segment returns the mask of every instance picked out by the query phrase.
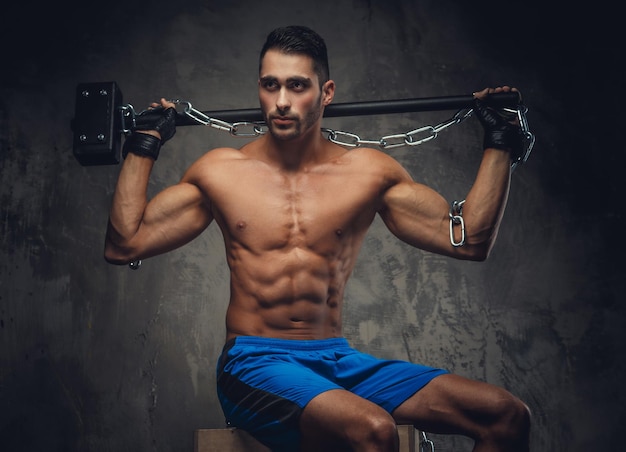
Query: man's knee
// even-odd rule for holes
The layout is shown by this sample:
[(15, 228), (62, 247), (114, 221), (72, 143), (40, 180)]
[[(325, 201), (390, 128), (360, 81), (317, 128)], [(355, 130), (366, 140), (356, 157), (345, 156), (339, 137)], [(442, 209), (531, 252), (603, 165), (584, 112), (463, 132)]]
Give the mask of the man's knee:
[(382, 414), (367, 415), (362, 418), (358, 425), (354, 425), (349, 434), (349, 441), (355, 450), (390, 450), (395, 450), (398, 443), (398, 433), (395, 421), (391, 415)]
[(530, 433), (531, 418), (531, 414), (530, 410), (526, 404), (513, 395), (509, 395), (500, 401), (498, 410), (499, 414), (499, 418), (496, 424), (494, 433), (506, 440), (514, 442), (522, 442), (527, 441)]

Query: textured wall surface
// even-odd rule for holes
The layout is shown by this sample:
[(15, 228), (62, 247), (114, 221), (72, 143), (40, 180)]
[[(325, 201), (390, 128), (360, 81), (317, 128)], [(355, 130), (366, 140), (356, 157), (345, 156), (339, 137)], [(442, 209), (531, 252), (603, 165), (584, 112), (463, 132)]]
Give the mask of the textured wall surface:
[[(348, 289), (343, 330), (352, 344), (374, 354), (446, 367), (457, 373), (506, 387), (528, 403), (534, 414), (532, 451), (617, 450), (625, 417), (624, 358), (623, 170), (622, 123), (618, 42), (613, 39), (610, 10), (597, 17), (587, 10), (549, 16), (536, 2), (526, 2), (520, 11), (500, 7), (495, 1), (371, 1), (265, 2), (195, 0), (179, 1), (88, 3), (64, 11), (54, 4), (14, 4), (5, 16), (0, 94), (0, 450), (9, 451), (191, 451), (194, 429), (224, 426), (215, 393), (214, 364), (223, 344), (228, 278), (220, 232), (214, 225), (187, 247), (146, 261), (139, 271), (107, 265), (102, 258), (103, 239), (118, 166), (82, 167), (72, 156), (72, 130), (75, 85), (81, 82), (117, 81), (127, 101), (140, 108), (161, 96), (186, 99), (202, 110), (257, 107), (256, 81), (258, 52), (267, 32), (276, 26), (295, 23), (309, 25), (324, 36), (329, 47), (332, 77), (338, 85), (337, 102), (457, 95), (504, 83), (518, 86), (524, 94), (537, 144), (528, 164), (514, 173), (509, 204), (494, 253), (486, 263), (460, 262), (415, 250), (395, 240), (378, 220), (371, 228)], [(462, 199), (471, 185), (480, 156), (481, 129), (474, 119), (448, 130), (426, 145), (389, 151), (417, 178), (451, 199)], [(151, 179), (150, 194), (176, 182), (188, 165), (210, 148), (244, 143), (212, 128), (183, 127), (164, 149)], [(453, 111), (327, 120), (329, 126), (374, 139), (447, 119)], [(438, 450), (472, 450), (467, 439), (433, 435)]]

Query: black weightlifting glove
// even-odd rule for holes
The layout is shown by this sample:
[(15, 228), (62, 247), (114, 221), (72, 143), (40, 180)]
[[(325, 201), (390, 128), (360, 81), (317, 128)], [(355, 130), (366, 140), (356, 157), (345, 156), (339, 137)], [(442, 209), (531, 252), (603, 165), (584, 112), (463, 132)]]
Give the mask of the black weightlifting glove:
[(160, 107), (145, 112), (156, 119), (149, 121), (142, 121), (142, 125), (137, 127), (136, 130), (156, 130), (161, 136), (160, 141), (157, 137), (145, 133), (135, 132), (126, 138), (124, 144), (122, 154), (125, 159), (129, 152), (138, 155), (152, 158), (156, 161), (158, 157), (161, 146), (168, 140), (173, 137), (176, 131), (176, 110), (171, 107), (164, 109)]
[(474, 104), (474, 110), (480, 123), (482, 124), (484, 131), (484, 140), (483, 145), (484, 149), (493, 148), (509, 152), (512, 162), (518, 162), (524, 155), (524, 136), (519, 126), (513, 124), (496, 110), (487, 106), (484, 102), (479, 99), (475, 99)]
[(175, 122), (176, 118), (176, 110), (172, 107), (165, 109), (161, 106), (144, 111), (140, 116), (145, 116), (145, 120), (139, 121), (136, 130), (154, 130), (160, 133), (161, 139), (160, 141), (162, 145), (168, 140), (172, 138), (176, 131), (176, 126)]

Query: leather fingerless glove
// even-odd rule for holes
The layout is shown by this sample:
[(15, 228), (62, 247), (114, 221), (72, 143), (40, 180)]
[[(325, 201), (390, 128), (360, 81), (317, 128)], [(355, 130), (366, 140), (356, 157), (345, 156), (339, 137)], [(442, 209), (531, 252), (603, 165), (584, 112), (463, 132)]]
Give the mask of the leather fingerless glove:
[(158, 157), (161, 147), (165, 142), (173, 137), (176, 131), (176, 110), (171, 107), (164, 110), (160, 107), (148, 111), (150, 115), (155, 117), (155, 119), (137, 127), (137, 130), (153, 130), (159, 132), (161, 139), (149, 134), (135, 132), (126, 138), (124, 144), (122, 154), (125, 159), (129, 152), (138, 155), (152, 158), (156, 161)]
[(164, 109), (160, 107), (159, 107), (146, 111), (146, 115), (151, 118), (154, 117), (154, 120), (145, 122), (141, 125), (137, 125), (137, 130), (156, 130), (161, 136), (161, 144), (163, 144), (174, 136), (176, 132), (176, 109), (171, 107)]
[(484, 131), (484, 140), (483, 145), (484, 149), (493, 148), (509, 152), (512, 161), (517, 161), (522, 157), (524, 150), (524, 143), (523, 134), (519, 126), (511, 123), (494, 109), (487, 106), (482, 100), (476, 99), (474, 109), (477, 115), (478, 120), (482, 124)]

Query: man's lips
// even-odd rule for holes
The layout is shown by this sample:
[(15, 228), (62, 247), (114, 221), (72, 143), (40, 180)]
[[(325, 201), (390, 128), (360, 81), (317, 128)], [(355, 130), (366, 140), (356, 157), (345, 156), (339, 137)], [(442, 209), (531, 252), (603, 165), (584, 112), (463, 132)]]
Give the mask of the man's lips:
[(272, 122), (276, 123), (277, 124), (289, 124), (295, 121), (297, 119), (293, 117), (283, 116), (272, 116), (271, 118)]

